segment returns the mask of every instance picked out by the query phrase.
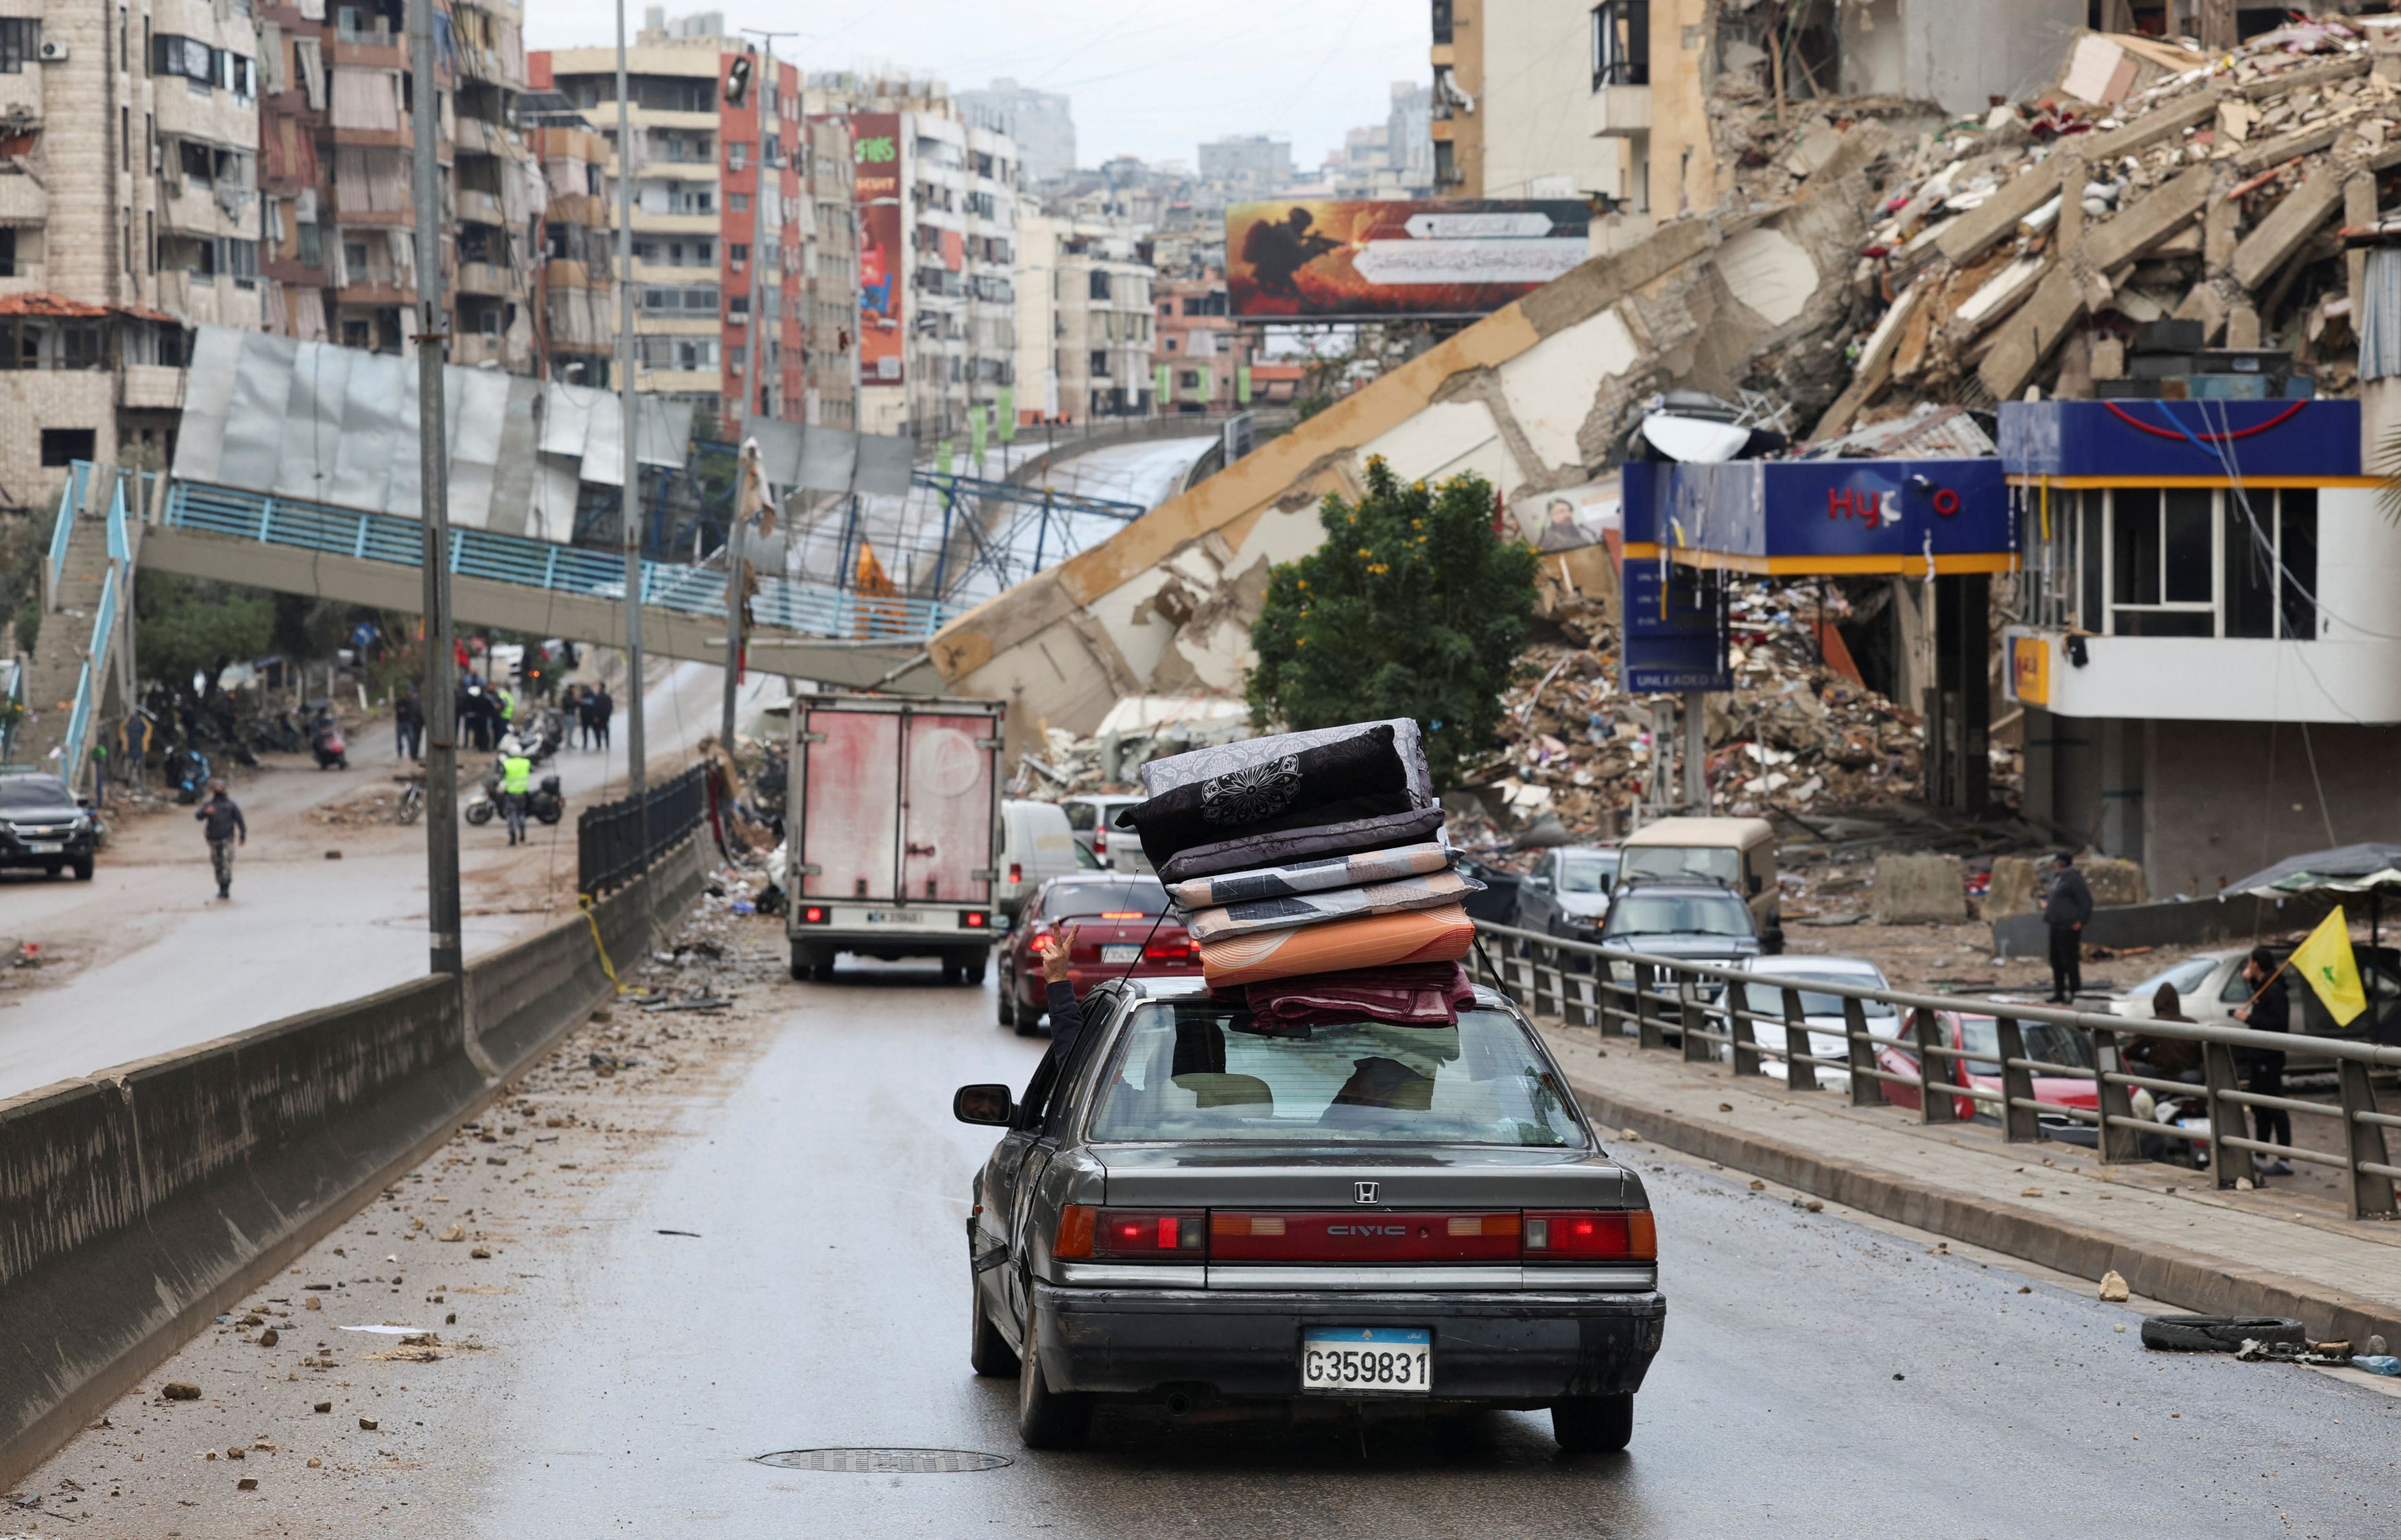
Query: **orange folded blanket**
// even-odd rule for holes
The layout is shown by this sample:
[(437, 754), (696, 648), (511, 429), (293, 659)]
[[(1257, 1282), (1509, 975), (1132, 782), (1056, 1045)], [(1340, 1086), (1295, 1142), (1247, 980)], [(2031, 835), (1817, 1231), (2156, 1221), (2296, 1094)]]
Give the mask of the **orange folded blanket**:
[(1406, 963), (1454, 961), (1466, 956), (1473, 942), (1474, 926), (1461, 904), (1454, 902), (1434, 909), (1358, 917), (1275, 930), (1245, 933), (1200, 943), (1205, 980), (1212, 987), (1264, 982), (1310, 974)]

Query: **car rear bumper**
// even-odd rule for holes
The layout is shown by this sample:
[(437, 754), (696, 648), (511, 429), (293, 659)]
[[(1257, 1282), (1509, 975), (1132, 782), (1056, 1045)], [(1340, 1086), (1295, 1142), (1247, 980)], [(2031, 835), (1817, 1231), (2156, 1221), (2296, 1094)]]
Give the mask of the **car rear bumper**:
[(1415, 1327), (1433, 1334), (1432, 1399), (1541, 1406), (1567, 1397), (1632, 1393), (1639, 1388), (1663, 1337), (1666, 1302), (1655, 1289), (1612, 1293), (1234, 1293), (1199, 1289), (1101, 1289), (1036, 1283), (1034, 1295), (1040, 1359), (1054, 1388), (1066, 1391), (1147, 1395), (1172, 1385), (1204, 1385), (1228, 1397), (1286, 1397), (1299, 1396), (1301, 1331), (1308, 1326)]

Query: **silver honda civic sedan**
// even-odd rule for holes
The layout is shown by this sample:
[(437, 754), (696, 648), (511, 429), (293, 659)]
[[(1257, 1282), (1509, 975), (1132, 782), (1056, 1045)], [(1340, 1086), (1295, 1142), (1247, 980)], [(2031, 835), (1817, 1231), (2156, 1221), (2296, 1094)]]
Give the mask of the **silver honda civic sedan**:
[(1007, 1129), (975, 1180), (967, 1223), (974, 1370), (1018, 1379), (1021, 1436), (1031, 1448), (1072, 1447), (1084, 1437), (1096, 1404), (1149, 1405), (1172, 1415), (1244, 1406), (1307, 1409), (1549, 1409), (1557, 1443), (1573, 1452), (1619, 1450), (1631, 1437), (1634, 1396), (1663, 1338), (1654, 1220), (1640, 1176), (1605, 1152), (1538, 1038), (1506, 998), (1482, 989), (1452, 1027), (1363, 1021), (1274, 1026), (1188, 981), (1132, 981), (1097, 986), (1082, 1002), (1086, 1026), (1064, 1061), (1049, 1057), (1021, 1097), (1000, 1084), (961, 1088), (953, 1107), (961, 1120)]

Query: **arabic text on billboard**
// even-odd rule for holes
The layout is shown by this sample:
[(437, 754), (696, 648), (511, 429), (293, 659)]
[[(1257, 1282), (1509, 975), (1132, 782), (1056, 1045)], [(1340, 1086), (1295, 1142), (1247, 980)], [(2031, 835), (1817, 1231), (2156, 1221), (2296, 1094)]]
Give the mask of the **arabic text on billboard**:
[(1303, 200), (1237, 204), (1228, 210), (1228, 288), (1233, 312), (1242, 318), (1479, 315), (1501, 308), (1573, 268), (1588, 257), (1588, 208), (1576, 200), (1342, 201)]
[(900, 197), (900, 116), (893, 113), (867, 113), (852, 116), (855, 159), (855, 195), (860, 213), (858, 348), (861, 383), (871, 385), (890, 385), (903, 382), (904, 328), (901, 267), (903, 254)]

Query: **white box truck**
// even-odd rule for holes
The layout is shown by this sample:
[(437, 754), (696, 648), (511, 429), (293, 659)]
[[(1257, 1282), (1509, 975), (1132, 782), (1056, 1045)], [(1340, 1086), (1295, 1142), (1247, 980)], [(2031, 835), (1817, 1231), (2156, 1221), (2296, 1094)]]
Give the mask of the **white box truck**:
[(833, 694), (800, 696), (792, 703), (788, 801), (787, 924), (794, 979), (830, 980), (839, 953), (880, 958), (937, 957), (948, 982), (981, 983), (995, 940), (1004, 705), (994, 701)]

